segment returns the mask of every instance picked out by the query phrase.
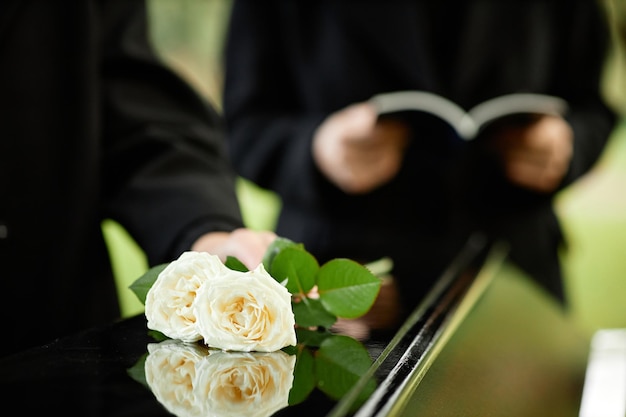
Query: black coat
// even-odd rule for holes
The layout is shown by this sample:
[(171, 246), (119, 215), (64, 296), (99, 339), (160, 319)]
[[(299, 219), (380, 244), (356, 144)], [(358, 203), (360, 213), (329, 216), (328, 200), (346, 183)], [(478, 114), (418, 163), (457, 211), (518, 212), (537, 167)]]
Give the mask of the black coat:
[(148, 44), (145, 6), (142, 0), (8, 0), (0, 4), (0, 135), (0, 271), (4, 341), (0, 353), (49, 341), (55, 337), (116, 319), (120, 315), (110, 263), (101, 231), (101, 220), (108, 218), (121, 222), (144, 250), (151, 265), (173, 260), (204, 232), (237, 228), (243, 223), (234, 191), (234, 175), (225, 157), (222, 119), (198, 95), (159, 62)]
[(507, 93), (530, 92), (558, 95), (569, 102), (570, 110), (566, 117), (574, 132), (574, 157), (561, 189), (589, 170), (599, 157), (614, 125), (614, 115), (601, 98), (599, 85), (608, 41), (607, 25), (594, 0), (559, 1), (476, 1), (463, 3), (439, 1), (320, 1), (316, 2), (235, 0), (226, 50), (226, 79), (224, 93), (224, 113), (228, 124), (231, 155), (239, 174), (279, 194), (283, 204), (276, 232), (302, 243), (322, 260), (341, 256), (367, 261), (390, 255), (408, 303), (417, 302), (472, 231), (483, 231), (494, 239), (505, 239), (511, 246), (511, 258), (559, 299), (564, 299), (558, 255), (563, 237), (552, 206), (552, 195), (541, 195), (507, 184), (497, 165), (482, 151), (480, 140), (467, 143), (452, 136), (447, 126), (432, 117), (419, 119), (415, 136), (405, 156), (404, 168), (392, 182), (367, 195), (348, 196), (324, 179), (314, 164), (310, 153), (313, 132), (327, 115), (352, 103), (366, 100), (378, 93), (405, 90), (423, 90), (438, 93), (467, 109), (487, 99)]

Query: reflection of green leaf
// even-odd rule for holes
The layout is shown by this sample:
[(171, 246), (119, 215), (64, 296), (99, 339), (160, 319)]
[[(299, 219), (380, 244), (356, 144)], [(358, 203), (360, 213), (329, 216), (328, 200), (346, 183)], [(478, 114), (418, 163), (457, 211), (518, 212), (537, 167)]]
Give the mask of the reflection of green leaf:
[(334, 259), (321, 266), (318, 273), (317, 284), (321, 302), (327, 310), (338, 317), (351, 318), (359, 317), (366, 313), (372, 306), (380, 290), (381, 280), (374, 275), (365, 267), (349, 259)]
[(131, 367), (127, 369), (127, 372), (130, 377), (144, 386), (150, 388), (146, 380), (145, 371), (145, 362), (148, 354), (147, 352), (141, 356), (135, 364)]
[(336, 322), (337, 318), (326, 310), (319, 300), (315, 299), (307, 299), (306, 301), (298, 302), (292, 304), (295, 317), (296, 325), (304, 327), (314, 327), (318, 326), (326, 328), (329, 328)]
[[(315, 366), (318, 388), (332, 398), (338, 400), (351, 389), (372, 364), (372, 360), (363, 344), (350, 337), (341, 335), (335, 335), (323, 341), (315, 356)], [(373, 379), (363, 391), (355, 403), (359, 404), (370, 396), (375, 388), (375, 383)]]
[(294, 381), (289, 394), (288, 405), (295, 405), (305, 400), (315, 387), (316, 383), (314, 369), (314, 359), (310, 350), (303, 348), (297, 354), (296, 364), (294, 370)]
[(235, 257), (231, 256), (227, 256), (226, 262), (224, 263), (229, 269), (238, 271), (242, 272), (246, 272), (249, 270), (240, 260)]
[(166, 263), (155, 266), (151, 268), (140, 277), (132, 283), (129, 287), (141, 302), (145, 305), (146, 296), (149, 290), (152, 286), (156, 280), (158, 276), (165, 268), (168, 264)]
[(293, 246), (282, 249), (274, 258), (271, 267), (270, 274), (279, 282), (287, 281), (286, 288), (294, 295), (305, 295), (312, 289), (315, 284), (315, 278), (319, 268), (319, 264), (313, 255), (301, 248)]

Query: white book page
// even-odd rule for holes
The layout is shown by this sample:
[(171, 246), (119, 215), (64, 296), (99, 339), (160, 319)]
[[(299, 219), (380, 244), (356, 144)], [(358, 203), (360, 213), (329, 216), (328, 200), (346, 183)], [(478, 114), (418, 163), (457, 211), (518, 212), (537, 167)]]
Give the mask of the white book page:
[(558, 97), (540, 94), (524, 93), (516, 93), (493, 98), (475, 106), (468, 113), (478, 127), (482, 126), (487, 122), (495, 119), (499, 117), (519, 113), (534, 113), (560, 116), (564, 115), (567, 110), (567, 102)]
[(567, 102), (559, 97), (540, 94), (524, 93), (518, 93), (501, 96), (488, 100), (474, 107), (467, 112), (457, 104), (439, 95), (423, 91), (401, 91), (379, 94), (370, 99), (380, 114), (411, 110), (422, 111), (436, 115), (451, 125), (464, 140), (472, 140), (484, 124), (499, 117), (519, 113), (533, 113), (559, 115), (564, 115), (567, 110)]

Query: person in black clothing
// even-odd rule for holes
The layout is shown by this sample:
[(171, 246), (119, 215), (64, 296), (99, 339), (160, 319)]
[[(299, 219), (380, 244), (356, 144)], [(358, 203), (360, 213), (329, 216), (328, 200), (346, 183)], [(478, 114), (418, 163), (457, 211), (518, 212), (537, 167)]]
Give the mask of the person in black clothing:
[[(483, 233), (490, 239), (507, 241), (511, 259), (561, 302), (566, 303), (558, 254), (564, 239), (552, 206), (554, 194), (587, 172), (599, 158), (615, 122), (615, 114), (602, 98), (599, 85), (609, 40), (607, 23), (596, 0), (576, 0), (564, 5), (557, 1), (355, 1), (311, 2), (234, 0), (226, 46), (223, 108), (227, 124), (230, 153), (239, 174), (265, 188), (277, 192), (282, 202), (276, 233), (302, 243), (321, 261), (340, 256), (368, 262), (388, 255), (394, 262), (393, 273), (407, 312), (418, 303), (473, 232)], [(540, 93), (560, 97), (569, 104), (565, 116), (546, 116), (496, 124), (472, 141), (463, 141), (441, 120), (415, 111), (379, 118), (369, 99), (379, 93), (416, 89), (439, 94), (467, 109), (488, 99), (510, 93)]]
[(254, 231), (244, 227), (235, 193), (235, 176), (225, 153), (224, 126), (221, 116), (158, 60), (148, 41), (144, 0), (88, 0), (63, 2), (43, 0), (7, 0), (0, 5), (0, 97), (3, 102), (0, 129), (0, 275), (2, 282), (3, 339), (0, 355), (7, 355), (91, 327), (121, 318), (113, 274), (101, 228), (102, 219), (114, 219), (127, 229), (146, 253), (150, 266), (171, 261), (187, 250), (205, 250), (223, 257), (234, 255), (249, 267), (256, 267), (275, 235), (272, 231)]

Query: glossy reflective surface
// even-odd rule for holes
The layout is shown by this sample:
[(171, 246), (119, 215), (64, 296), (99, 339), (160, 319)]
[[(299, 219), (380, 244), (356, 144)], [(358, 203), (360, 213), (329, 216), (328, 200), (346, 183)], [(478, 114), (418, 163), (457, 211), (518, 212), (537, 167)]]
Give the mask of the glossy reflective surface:
[(574, 417), (579, 405), (587, 353), (587, 342), (557, 308), (527, 280), (499, 270), (505, 257), (503, 251), (475, 241), (453, 261), (448, 271), (395, 335), (360, 341), (339, 334), (322, 338), (289, 353), (255, 354), (227, 353), (183, 345), (174, 341), (159, 342), (148, 333), (145, 316), (141, 315), (101, 328), (97, 328), (0, 360), (0, 386), (5, 408), (15, 410), (21, 415), (59, 413), (65, 416), (206, 416), (235, 415), (243, 417), (296, 416), (360, 417), (381, 416), (457, 416), (462, 415)]
[[(57, 411), (67, 416), (167, 416), (171, 415), (152, 389), (159, 384), (147, 387), (134, 372), (144, 369), (146, 357), (157, 356), (160, 344), (149, 335), (143, 314), (107, 327), (93, 329), (39, 348), (34, 349), (0, 360), (0, 384), (5, 407), (17, 410), (24, 415), (32, 415)], [(314, 390), (300, 404), (282, 409), (278, 404), (284, 404), (284, 398), (276, 398), (278, 412), (269, 414), (289, 416), (301, 414), (304, 409), (310, 415), (324, 416), (337, 402), (318, 390)], [(209, 379), (224, 371), (224, 367), (231, 368), (242, 358), (236, 354), (206, 354), (206, 349), (200, 349), (201, 353), (196, 355), (197, 362), (188, 361), (200, 371), (201, 366)], [(276, 359), (271, 355), (265, 355), (263, 367), (270, 363), (278, 367), (267, 367), (267, 374), (279, 375), (275, 381), (282, 381), (280, 375), (290, 371), (293, 364), (282, 356)], [(168, 377), (164, 372), (162, 364), (151, 367), (153, 381), (160, 381), (158, 396), (161, 400), (166, 390), (174, 391), (173, 383), (174, 377), (167, 383), (161, 382)], [(381, 341), (372, 341), (364, 346), (364, 351), (376, 356), (381, 350)], [(194, 353), (184, 352), (182, 347), (177, 353), (190, 357)], [(249, 415), (260, 415), (257, 408)], [(253, 362), (251, 367), (258, 366), (260, 362)], [(175, 415), (195, 415), (181, 412)], [(208, 398), (206, 390), (201, 396)], [(148, 345), (153, 351), (148, 355)], [(249, 358), (255, 355), (243, 355)]]
[(578, 417), (581, 402), (582, 390), (589, 349), (589, 341), (572, 316), (511, 265), (505, 265), (435, 358), (422, 380), (407, 387), (405, 401), (397, 402), (393, 415), (397, 417), (427, 417), (490, 416), (523, 417)]
[(137, 317), (106, 327), (98, 328), (34, 349), (3, 359), (0, 363), (0, 377), (5, 405), (26, 415), (56, 411), (68, 415), (101, 416), (120, 416), (124, 415), (147, 416), (169, 415), (155, 399), (152, 393), (128, 375), (127, 370), (145, 353), (147, 344), (153, 340), (147, 333), (144, 316)]

